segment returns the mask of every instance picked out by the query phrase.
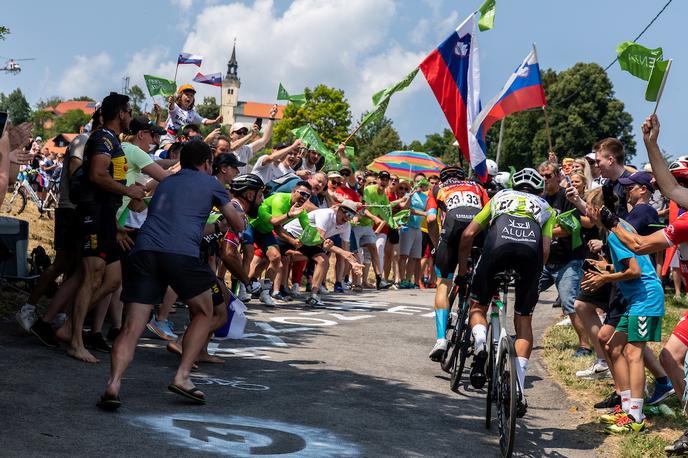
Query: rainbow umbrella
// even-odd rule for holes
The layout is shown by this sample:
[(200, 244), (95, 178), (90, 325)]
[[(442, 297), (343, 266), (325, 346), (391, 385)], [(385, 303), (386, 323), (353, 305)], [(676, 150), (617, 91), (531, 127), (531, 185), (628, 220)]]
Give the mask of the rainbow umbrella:
[(438, 159), (423, 152), (407, 151), (395, 151), (386, 154), (375, 159), (367, 168), (377, 172), (386, 171), (391, 174), (395, 174), (402, 178), (413, 179), (414, 175), (418, 173), (423, 173), (427, 175), (438, 174), (445, 165)]

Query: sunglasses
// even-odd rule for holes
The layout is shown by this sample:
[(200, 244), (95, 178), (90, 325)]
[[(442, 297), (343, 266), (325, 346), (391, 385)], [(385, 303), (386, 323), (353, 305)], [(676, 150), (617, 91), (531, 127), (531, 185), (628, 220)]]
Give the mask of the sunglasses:
[(343, 214), (348, 218), (346, 219), (351, 219), (355, 217), (356, 215), (349, 210), (347, 209), (343, 209), (342, 207), (342, 210)]
[(393, 182), (397, 182), (400, 181), (396, 178), (392, 178), (391, 181)]
[(310, 193), (303, 191), (298, 191), (299, 196), (302, 198), (306, 200), (310, 199), (311, 195)]
[(547, 173), (542, 175), (544, 179), (549, 179), (553, 178), (553, 174), (552, 174)]
[(336, 181), (330, 181), (331, 184), (335, 186), (340, 186), (344, 183), (342, 181), (338, 181), (334, 180)]
[(345, 177), (349, 177), (351, 174), (351, 172), (347, 170), (340, 170), (340, 174)]
[(244, 135), (248, 134), (248, 129), (243, 128), (236, 131), (234, 132), (240, 135)]
[(410, 188), (406, 187), (400, 187), (397, 189), (401, 192), (409, 192), (410, 190)]

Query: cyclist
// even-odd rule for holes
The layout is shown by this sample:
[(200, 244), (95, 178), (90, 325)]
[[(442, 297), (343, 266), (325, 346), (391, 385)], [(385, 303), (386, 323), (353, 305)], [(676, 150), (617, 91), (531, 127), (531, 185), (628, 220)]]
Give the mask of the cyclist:
[(513, 175), (513, 189), (506, 189), (497, 193), (490, 202), (473, 220), (463, 233), (459, 250), (459, 275), (466, 275), (468, 257), (475, 237), (487, 227), (487, 232), (482, 255), (474, 273), (471, 288), (470, 324), (472, 329), (475, 355), (470, 375), (471, 385), (480, 389), (485, 383), (484, 365), (487, 358), (486, 339), (486, 309), (498, 287), (493, 280), (495, 275), (508, 269), (514, 269), (519, 275), (516, 285), (514, 319), (516, 334), (515, 348), (517, 356), (516, 368), (519, 384), (518, 416), (522, 418), (528, 406), (522, 394), (526, 370), (533, 343), (531, 316), (538, 299), (538, 284), (543, 267), (547, 261), (556, 213), (540, 195), (544, 189), (544, 178), (531, 168), (525, 168)]
[[(439, 183), (428, 195), (426, 210), (429, 228), (433, 229), (436, 249), (435, 263), (439, 278), (434, 303), (436, 322), (437, 340), (429, 355), (433, 361), (441, 361), (447, 348), (447, 342), (445, 335), (449, 311), (448, 295), (458, 260), (458, 252), (456, 248), (464, 230), (489, 200), (484, 188), (475, 182), (466, 179), (464, 170), (457, 166), (448, 166), (441, 170)], [(441, 234), (437, 235), (437, 223), (438, 209), (442, 210), (441, 225)]]

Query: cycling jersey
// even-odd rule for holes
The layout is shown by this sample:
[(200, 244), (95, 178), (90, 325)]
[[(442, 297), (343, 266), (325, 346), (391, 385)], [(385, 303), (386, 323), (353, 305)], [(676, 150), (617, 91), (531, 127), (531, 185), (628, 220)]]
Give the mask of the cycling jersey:
[(537, 222), (542, 229), (542, 235), (551, 238), (556, 219), (555, 213), (544, 198), (535, 195), (519, 191), (509, 189), (505, 189), (496, 194), (487, 206), (486, 206), (472, 219), (484, 229), (501, 215), (507, 214), (518, 217), (525, 217)]
[[(274, 225), (270, 223), (271, 217), (286, 215), (292, 206), (290, 193), (274, 193), (263, 201), (259, 208), (258, 216), (249, 220), (254, 232), (265, 234), (271, 233), (274, 229)], [(307, 213), (304, 209), (297, 216), (303, 228), (308, 225), (308, 217)], [(282, 224), (285, 224), (295, 218), (289, 218)]]
[(663, 229), (663, 233), (670, 246), (677, 246), (681, 274), (684, 280), (688, 282), (688, 212), (682, 214), (672, 222), (667, 227)]
[(442, 225), (446, 221), (452, 219), (468, 222), (480, 211), (489, 200), (487, 194), (482, 186), (472, 181), (460, 180), (452, 178), (434, 187), (428, 195), (426, 210), (429, 214), (436, 214), (439, 207), (443, 212)]

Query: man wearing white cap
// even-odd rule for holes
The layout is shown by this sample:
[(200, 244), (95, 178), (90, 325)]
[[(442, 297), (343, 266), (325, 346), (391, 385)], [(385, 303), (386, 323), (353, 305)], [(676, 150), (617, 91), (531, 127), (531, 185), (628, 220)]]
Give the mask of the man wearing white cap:
[[(250, 128), (246, 123), (236, 122), (230, 127), (230, 137), (233, 146), (237, 140), (245, 140), (245, 143), (232, 151), (237, 156), (240, 161), (248, 164), (249, 160), (256, 153), (264, 148), (270, 141), (273, 129), (273, 122), (277, 114), (277, 105), (273, 105), (262, 136), (253, 140), (260, 130), (259, 125), (254, 123)], [(240, 174), (245, 174), (250, 172), (251, 165), (247, 165), (240, 168)]]
[(596, 160), (596, 150), (597, 152), (599, 142), (593, 146), (593, 151), (585, 156), (585, 159), (589, 162), (592, 178), (593, 178), (591, 187), (601, 186), (607, 180), (601, 176), (601, 171), (599, 166)]

